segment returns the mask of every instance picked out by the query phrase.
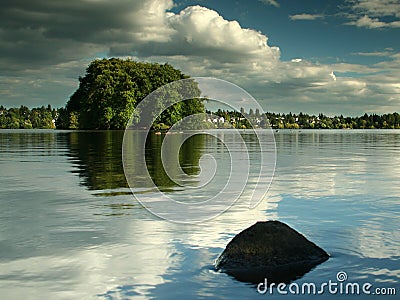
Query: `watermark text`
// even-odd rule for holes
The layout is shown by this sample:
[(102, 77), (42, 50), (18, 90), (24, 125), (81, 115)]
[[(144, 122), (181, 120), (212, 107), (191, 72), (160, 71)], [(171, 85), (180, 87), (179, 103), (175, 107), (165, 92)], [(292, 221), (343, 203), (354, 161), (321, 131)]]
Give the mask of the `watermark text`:
[(330, 280), (318, 284), (306, 282), (302, 283), (293, 282), (289, 284), (283, 283), (269, 283), (267, 278), (262, 282), (257, 285), (257, 291), (261, 294), (276, 294), (285, 295), (289, 294), (294, 295), (319, 295), (323, 294), (342, 295), (396, 295), (396, 288), (392, 287), (374, 287), (370, 282), (361, 283), (348, 281), (347, 272), (341, 271), (336, 274), (336, 280)]

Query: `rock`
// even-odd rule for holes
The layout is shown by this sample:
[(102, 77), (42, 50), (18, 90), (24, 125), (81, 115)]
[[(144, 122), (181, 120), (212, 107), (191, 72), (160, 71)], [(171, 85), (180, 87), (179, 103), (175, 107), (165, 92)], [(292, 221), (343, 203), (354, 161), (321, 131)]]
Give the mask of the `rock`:
[(264, 282), (267, 278), (269, 283), (287, 283), (304, 275), (317, 265), (327, 260), (329, 256), (325, 251), (307, 239), (301, 234), (282, 222), (276, 221), (257, 222), (257, 223), (237, 234), (228, 244), (226, 248), (218, 258), (215, 266), (218, 270), (223, 271), (241, 281), (255, 283)]

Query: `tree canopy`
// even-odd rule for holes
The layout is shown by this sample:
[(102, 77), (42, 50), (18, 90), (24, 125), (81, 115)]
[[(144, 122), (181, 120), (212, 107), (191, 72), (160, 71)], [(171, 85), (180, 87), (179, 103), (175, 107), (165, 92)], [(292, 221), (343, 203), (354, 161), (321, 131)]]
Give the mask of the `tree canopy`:
[[(166, 84), (189, 77), (168, 64), (147, 63), (112, 58), (93, 61), (87, 68), (85, 76), (79, 78), (79, 87), (70, 98), (65, 108), (60, 110), (60, 114), (56, 124), (58, 128), (105, 129), (124, 129), (136, 107), (149, 93)], [(166, 109), (164, 113), (157, 119), (157, 123), (169, 126), (191, 113), (204, 112), (204, 104), (197, 97), (201, 94), (194, 83), (193, 88), (193, 99), (178, 103)], [(166, 107), (168, 103), (160, 103), (161, 106)]]

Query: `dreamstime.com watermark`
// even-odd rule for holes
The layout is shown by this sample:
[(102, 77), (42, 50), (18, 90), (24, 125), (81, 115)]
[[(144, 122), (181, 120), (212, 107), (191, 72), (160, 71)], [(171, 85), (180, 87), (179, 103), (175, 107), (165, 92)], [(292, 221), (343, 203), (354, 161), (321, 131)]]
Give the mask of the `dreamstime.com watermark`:
[(336, 274), (336, 280), (329, 279), (327, 282), (317, 283), (319, 284), (307, 282), (301, 283), (293, 282), (289, 284), (283, 283), (269, 283), (267, 278), (262, 282), (257, 285), (257, 292), (261, 294), (274, 295), (272, 294), (285, 295), (320, 295), (324, 294), (339, 295), (387, 295), (391, 296), (396, 295), (396, 288), (392, 287), (374, 287), (370, 282), (361, 283), (348, 281), (347, 272), (341, 271)]

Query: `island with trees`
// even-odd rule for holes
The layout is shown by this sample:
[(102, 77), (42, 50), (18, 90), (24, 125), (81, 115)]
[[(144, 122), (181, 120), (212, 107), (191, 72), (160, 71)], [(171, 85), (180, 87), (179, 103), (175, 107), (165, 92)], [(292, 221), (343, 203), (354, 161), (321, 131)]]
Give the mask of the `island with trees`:
[[(51, 105), (31, 109), (25, 106), (6, 108), (0, 105), (0, 129), (100, 129), (104, 130), (115, 129), (125, 129), (138, 104), (149, 94), (164, 85), (189, 77), (169, 64), (165, 64), (138, 62), (127, 59), (112, 58), (94, 60), (89, 65), (84, 76), (79, 78), (79, 86), (67, 102), (65, 107), (55, 109)], [(159, 130), (168, 128), (185, 117), (197, 113), (210, 113), (204, 120), (208, 128), (237, 128), (244, 129), (270, 126), (275, 129), (400, 129), (400, 116), (397, 112), (380, 115), (374, 114), (366, 114), (357, 117), (327, 116), (321, 113), (317, 115), (311, 115), (304, 113), (278, 113), (268, 112), (263, 114), (257, 109), (234, 111), (219, 110), (215, 112), (206, 111), (205, 100), (199, 97), (201, 93), (194, 80), (190, 93), (193, 99), (185, 100), (168, 107), (168, 103), (159, 102), (160, 108), (163, 112), (156, 120), (153, 125), (153, 129)]]
[[(160, 87), (172, 82), (187, 78), (181, 71), (176, 69), (169, 64), (145, 63), (113, 58), (93, 61), (87, 68), (85, 76), (79, 78), (79, 87), (70, 98), (65, 107), (60, 109), (56, 124), (57, 128), (64, 129), (78, 128), (83, 129), (124, 129), (136, 107), (146, 96)], [(192, 92), (193, 98), (176, 104), (165, 109), (154, 125), (160, 127), (170, 127), (176, 122), (188, 115), (203, 112), (205, 108), (203, 101), (195, 96), (200, 96), (200, 92), (194, 83)], [(166, 101), (159, 103), (163, 111), (162, 106), (167, 107)]]

